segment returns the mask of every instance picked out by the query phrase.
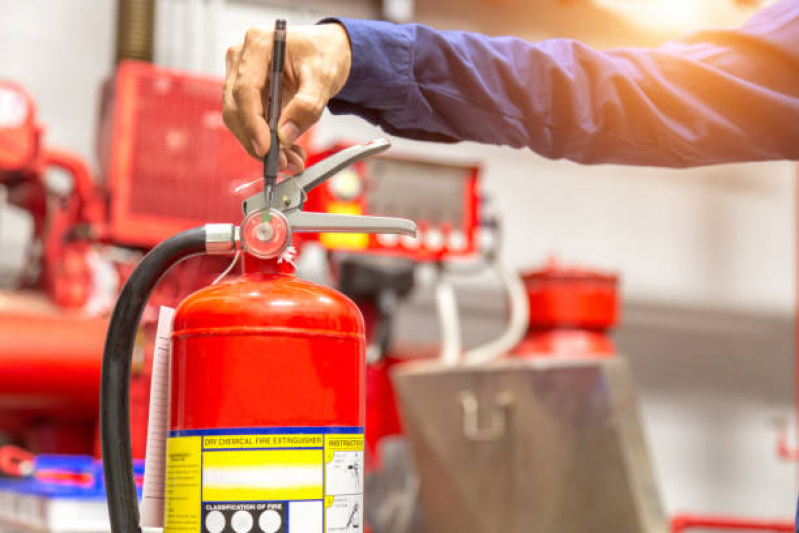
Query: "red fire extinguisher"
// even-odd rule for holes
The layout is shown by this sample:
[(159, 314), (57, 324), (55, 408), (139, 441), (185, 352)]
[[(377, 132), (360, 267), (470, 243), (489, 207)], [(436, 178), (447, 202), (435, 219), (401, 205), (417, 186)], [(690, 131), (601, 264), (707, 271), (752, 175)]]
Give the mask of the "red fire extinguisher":
[(140, 531), (138, 505), (133, 478), (128, 410), (131, 352), (141, 313), (158, 279), (176, 262), (195, 254), (243, 254), (244, 273), (240, 277), (199, 290), (184, 300), (176, 310), (172, 335), (168, 435), (166, 451), (164, 528), (166, 532), (314, 533), (363, 530), (363, 460), (365, 343), (363, 318), (355, 304), (337, 291), (295, 277), (291, 264), (283, 259), (293, 232), (393, 233), (415, 235), (415, 224), (403, 219), (303, 212), (306, 193), (345, 167), (389, 147), (388, 141), (378, 140), (340, 152), (275, 186), (270, 205), (262, 193), (245, 200), (242, 227), (215, 223), (180, 233), (157, 246), (140, 262), (123, 289), (110, 322), (103, 363), (101, 417), (103, 456), (111, 524), (113, 533)]

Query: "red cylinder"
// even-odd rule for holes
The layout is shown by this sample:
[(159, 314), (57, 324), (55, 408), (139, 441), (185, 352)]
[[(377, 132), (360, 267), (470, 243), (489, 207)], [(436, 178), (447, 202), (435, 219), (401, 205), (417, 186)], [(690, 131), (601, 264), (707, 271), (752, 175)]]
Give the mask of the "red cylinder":
[(617, 291), (618, 279), (616, 275), (582, 268), (564, 267), (552, 260), (543, 268), (522, 273), (530, 305), (530, 313), (528, 333), (512, 354), (518, 357), (541, 357), (604, 358), (613, 356), (615, 351), (609, 332), (618, 320), (618, 300)]
[[(344, 520), (362, 520), (365, 347), (364, 322), (357, 305), (335, 290), (306, 281), (271, 264), (266, 273), (248, 273), (237, 279), (200, 290), (179, 304), (174, 321), (171, 384), (170, 435), (167, 446), (167, 487), (173, 479), (181, 488), (167, 497), (166, 531), (182, 531), (186, 523), (212, 530), (233, 521), (266, 521), (268, 528), (280, 523), (303, 521), (303, 530), (322, 532), (323, 524)], [(187, 464), (198, 475), (190, 481), (185, 480)]]
[[(14, 432), (20, 428), (6, 427), (3, 421), (7, 414), (9, 420), (24, 426), (32, 420), (55, 417), (64, 421), (92, 421), (96, 420), (103, 341), (108, 321), (55, 311), (50, 307), (39, 304), (43, 312), (35, 314), (0, 312), (0, 400), (0, 429)], [(37, 305), (38, 301), (31, 299), (30, 306)]]

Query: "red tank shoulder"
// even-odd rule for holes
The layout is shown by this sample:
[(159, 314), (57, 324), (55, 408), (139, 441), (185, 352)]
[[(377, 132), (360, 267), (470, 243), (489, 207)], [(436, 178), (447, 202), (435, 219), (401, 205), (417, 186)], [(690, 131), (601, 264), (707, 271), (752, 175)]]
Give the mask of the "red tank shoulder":
[(188, 297), (179, 305), (175, 316), (174, 331), (175, 335), (212, 330), (235, 328), (282, 328), (364, 336), (363, 318), (357, 306), (345, 296), (331, 288), (301, 279), (291, 274), (273, 273), (266, 274), (254, 273), (199, 290)]

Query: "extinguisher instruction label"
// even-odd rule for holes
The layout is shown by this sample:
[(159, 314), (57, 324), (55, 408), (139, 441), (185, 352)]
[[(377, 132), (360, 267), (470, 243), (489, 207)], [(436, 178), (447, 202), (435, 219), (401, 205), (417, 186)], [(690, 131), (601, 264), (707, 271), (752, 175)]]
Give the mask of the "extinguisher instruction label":
[(178, 439), (171, 438), (167, 440), (166, 454), (164, 527), (166, 531), (190, 531), (195, 532), (200, 530), (200, 518), (197, 508), (201, 495), (201, 464), (200, 437), (186, 437)]
[(248, 428), (178, 431), (171, 432), (167, 445), (165, 528), (166, 533), (358, 533), (362, 532), (364, 436), (362, 427), (282, 427), (278, 428)]

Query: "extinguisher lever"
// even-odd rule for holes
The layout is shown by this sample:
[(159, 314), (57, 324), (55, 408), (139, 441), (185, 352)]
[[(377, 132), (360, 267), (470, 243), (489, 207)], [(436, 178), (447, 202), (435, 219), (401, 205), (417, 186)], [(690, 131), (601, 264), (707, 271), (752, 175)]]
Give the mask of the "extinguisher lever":
[(293, 232), (351, 233), (396, 234), (415, 236), (417, 231), (416, 224), (412, 221), (405, 219), (390, 217), (366, 216), (296, 211), (286, 215)]
[[(245, 200), (243, 207), (245, 217), (239, 232), (242, 247), (251, 254), (264, 259), (280, 256), (290, 243), (292, 232), (395, 234), (416, 237), (416, 224), (412, 221), (398, 218), (311, 212), (302, 211), (308, 192), (347, 167), (367, 157), (382, 152), (391, 146), (387, 139), (377, 139), (336, 153), (295, 176), (284, 180), (275, 186), (267, 209), (265, 195), (258, 193)], [(230, 252), (230, 245), (223, 239), (219, 245), (220, 253)], [(229, 230), (219, 232), (229, 236)]]
[(373, 155), (381, 153), (390, 148), (391, 144), (389, 140), (380, 138), (342, 150), (322, 160), (296, 176), (294, 178), (303, 190), (307, 193), (345, 168)]
[[(286, 212), (301, 209), (309, 192), (342, 170), (368, 157), (382, 152), (390, 148), (391, 144), (388, 139), (376, 139), (371, 141), (342, 150), (330, 156), (310, 167), (303, 172), (281, 182), (274, 188), (270, 208)], [(265, 206), (265, 198), (262, 193), (258, 193), (244, 200), (243, 209), (245, 216), (253, 212), (264, 210)]]

